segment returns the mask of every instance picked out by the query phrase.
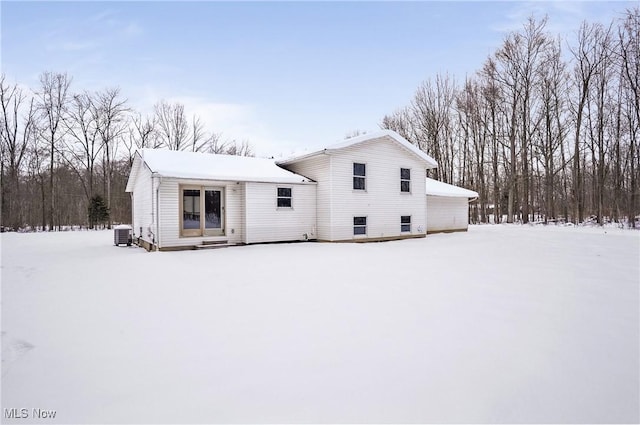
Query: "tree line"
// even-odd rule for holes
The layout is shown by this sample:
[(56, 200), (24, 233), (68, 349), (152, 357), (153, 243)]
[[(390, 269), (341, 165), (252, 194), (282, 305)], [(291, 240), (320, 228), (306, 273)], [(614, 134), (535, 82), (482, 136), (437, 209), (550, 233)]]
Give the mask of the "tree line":
[(545, 222), (563, 220), (579, 223), (589, 220), (602, 224), (608, 221), (623, 222), (635, 227), (639, 212), (640, 146), (640, 8), (629, 9), (609, 24), (583, 22), (572, 41), (565, 40), (546, 31), (547, 19), (529, 18), (520, 30), (509, 33), (495, 52), (489, 56), (476, 73), (460, 82), (446, 74), (440, 74), (423, 82), (417, 89), (409, 104), (382, 118), (381, 127), (394, 130), (438, 160), (439, 168), (432, 172), (435, 179), (471, 188), (479, 193), (479, 199), (472, 205), (471, 218), (473, 222), (499, 222), (504, 216), (508, 222), (540, 220)]
[[(639, 212), (640, 146), (640, 8), (634, 7), (609, 24), (583, 22), (571, 42), (546, 31), (547, 20), (530, 18), (519, 31), (510, 32), (477, 72), (460, 83), (447, 74), (439, 74), (421, 83), (408, 105), (382, 118), (381, 127), (394, 130), (435, 158), (440, 166), (431, 172), (435, 179), (477, 190), (480, 198), (471, 207), (471, 222), (528, 222), (532, 220), (583, 222), (587, 220), (624, 222), (633, 227)], [(42, 72), (38, 87), (29, 88), (0, 76), (0, 180), (2, 227), (13, 229), (56, 229), (71, 225), (95, 226), (92, 212), (105, 203), (110, 222), (130, 222), (130, 197), (124, 191), (136, 148), (159, 148), (254, 156), (249, 142), (223, 141), (220, 134), (206, 131), (200, 116), (186, 114), (184, 105), (160, 100), (147, 116), (135, 111), (117, 87), (93, 91), (73, 91), (72, 77), (64, 73)]]
[[(152, 113), (144, 115), (131, 108), (117, 87), (94, 91), (74, 91), (71, 76), (65, 73), (43, 72), (39, 78), (39, 87), (31, 89), (16, 82), (8, 82), (5, 75), (0, 76), (0, 190), (2, 198), (1, 213), (3, 230), (37, 229), (56, 230), (66, 226), (82, 226), (93, 227), (97, 224), (109, 226), (113, 222), (129, 222), (131, 215), (130, 196), (124, 192), (136, 149), (165, 147), (169, 149), (253, 156), (253, 151), (249, 141), (223, 140), (221, 134), (207, 131), (200, 117), (186, 114), (183, 104), (161, 100), (155, 104)], [(103, 202), (107, 209), (101, 214), (95, 214), (96, 209), (103, 210)], [(96, 223), (96, 217), (105, 217), (104, 223)]]

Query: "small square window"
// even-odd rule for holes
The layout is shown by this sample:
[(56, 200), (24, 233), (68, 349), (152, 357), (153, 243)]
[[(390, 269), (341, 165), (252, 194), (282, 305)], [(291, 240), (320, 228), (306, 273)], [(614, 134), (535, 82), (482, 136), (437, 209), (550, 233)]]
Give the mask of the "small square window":
[(292, 208), (292, 188), (282, 188), (278, 187), (277, 190), (277, 208)]
[(366, 165), (362, 163), (353, 163), (353, 190), (366, 190)]
[(353, 228), (353, 234), (356, 235), (366, 235), (366, 233), (367, 217), (354, 217), (353, 220), (354, 227)]
[(410, 184), (411, 180), (410, 173), (410, 169), (406, 168), (401, 168), (400, 171), (400, 176), (401, 192), (407, 192), (407, 193), (411, 191), (411, 186)]
[(401, 232), (410, 232), (411, 230), (411, 216), (401, 216)]

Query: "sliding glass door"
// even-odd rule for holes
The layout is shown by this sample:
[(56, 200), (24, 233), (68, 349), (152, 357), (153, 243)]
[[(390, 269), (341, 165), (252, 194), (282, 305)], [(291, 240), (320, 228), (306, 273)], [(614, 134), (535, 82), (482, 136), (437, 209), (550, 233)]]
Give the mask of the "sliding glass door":
[(212, 235), (210, 236), (224, 235), (224, 188), (196, 187), (183, 187), (180, 189), (182, 210), (181, 223), (181, 236), (195, 236)]

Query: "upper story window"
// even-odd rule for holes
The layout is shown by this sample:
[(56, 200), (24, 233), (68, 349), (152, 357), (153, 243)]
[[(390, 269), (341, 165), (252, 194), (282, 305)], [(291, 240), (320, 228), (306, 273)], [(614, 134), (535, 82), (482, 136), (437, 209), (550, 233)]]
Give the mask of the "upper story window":
[(277, 190), (277, 208), (292, 208), (292, 188), (278, 187)]
[(366, 190), (366, 165), (362, 163), (353, 163), (353, 190)]
[(407, 192), (407, 193), (411, 191), (411, 184), (410, 169), (406, 168), (401, 168), (400, 171), (400, 182), (401, 192)]

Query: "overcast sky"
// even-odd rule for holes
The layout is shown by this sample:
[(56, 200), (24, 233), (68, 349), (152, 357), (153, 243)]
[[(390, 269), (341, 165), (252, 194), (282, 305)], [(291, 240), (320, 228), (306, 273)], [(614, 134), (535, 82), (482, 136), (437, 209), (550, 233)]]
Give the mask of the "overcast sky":
[(223, 138), (248, 140), (260, 156), (287, 154), (303, 148), (317, 148), (339, 141), (351, 130), (376, 131), (383, 116), (408, 103), (420, 82), (445, 71), (460, 79), (477, 71), (488, 55), (494, 52), (509, 31), (520, 29), (528, 16), (549, 16), (548, 31), (567, 36), (574, 34), (582, 20), (608, 22), (635, 3), (629, 2), (242, 2), (32, 2), (1, 1), (1, 69), (11, 81), (37, 88), (39, 74), (45, 70), (71, 74), (75, 91), (120, 87), (132, 107), (147, 113), (159, 99), (184, 102), (187, 112), (199, 114), (210, 130), (223, 133)]

